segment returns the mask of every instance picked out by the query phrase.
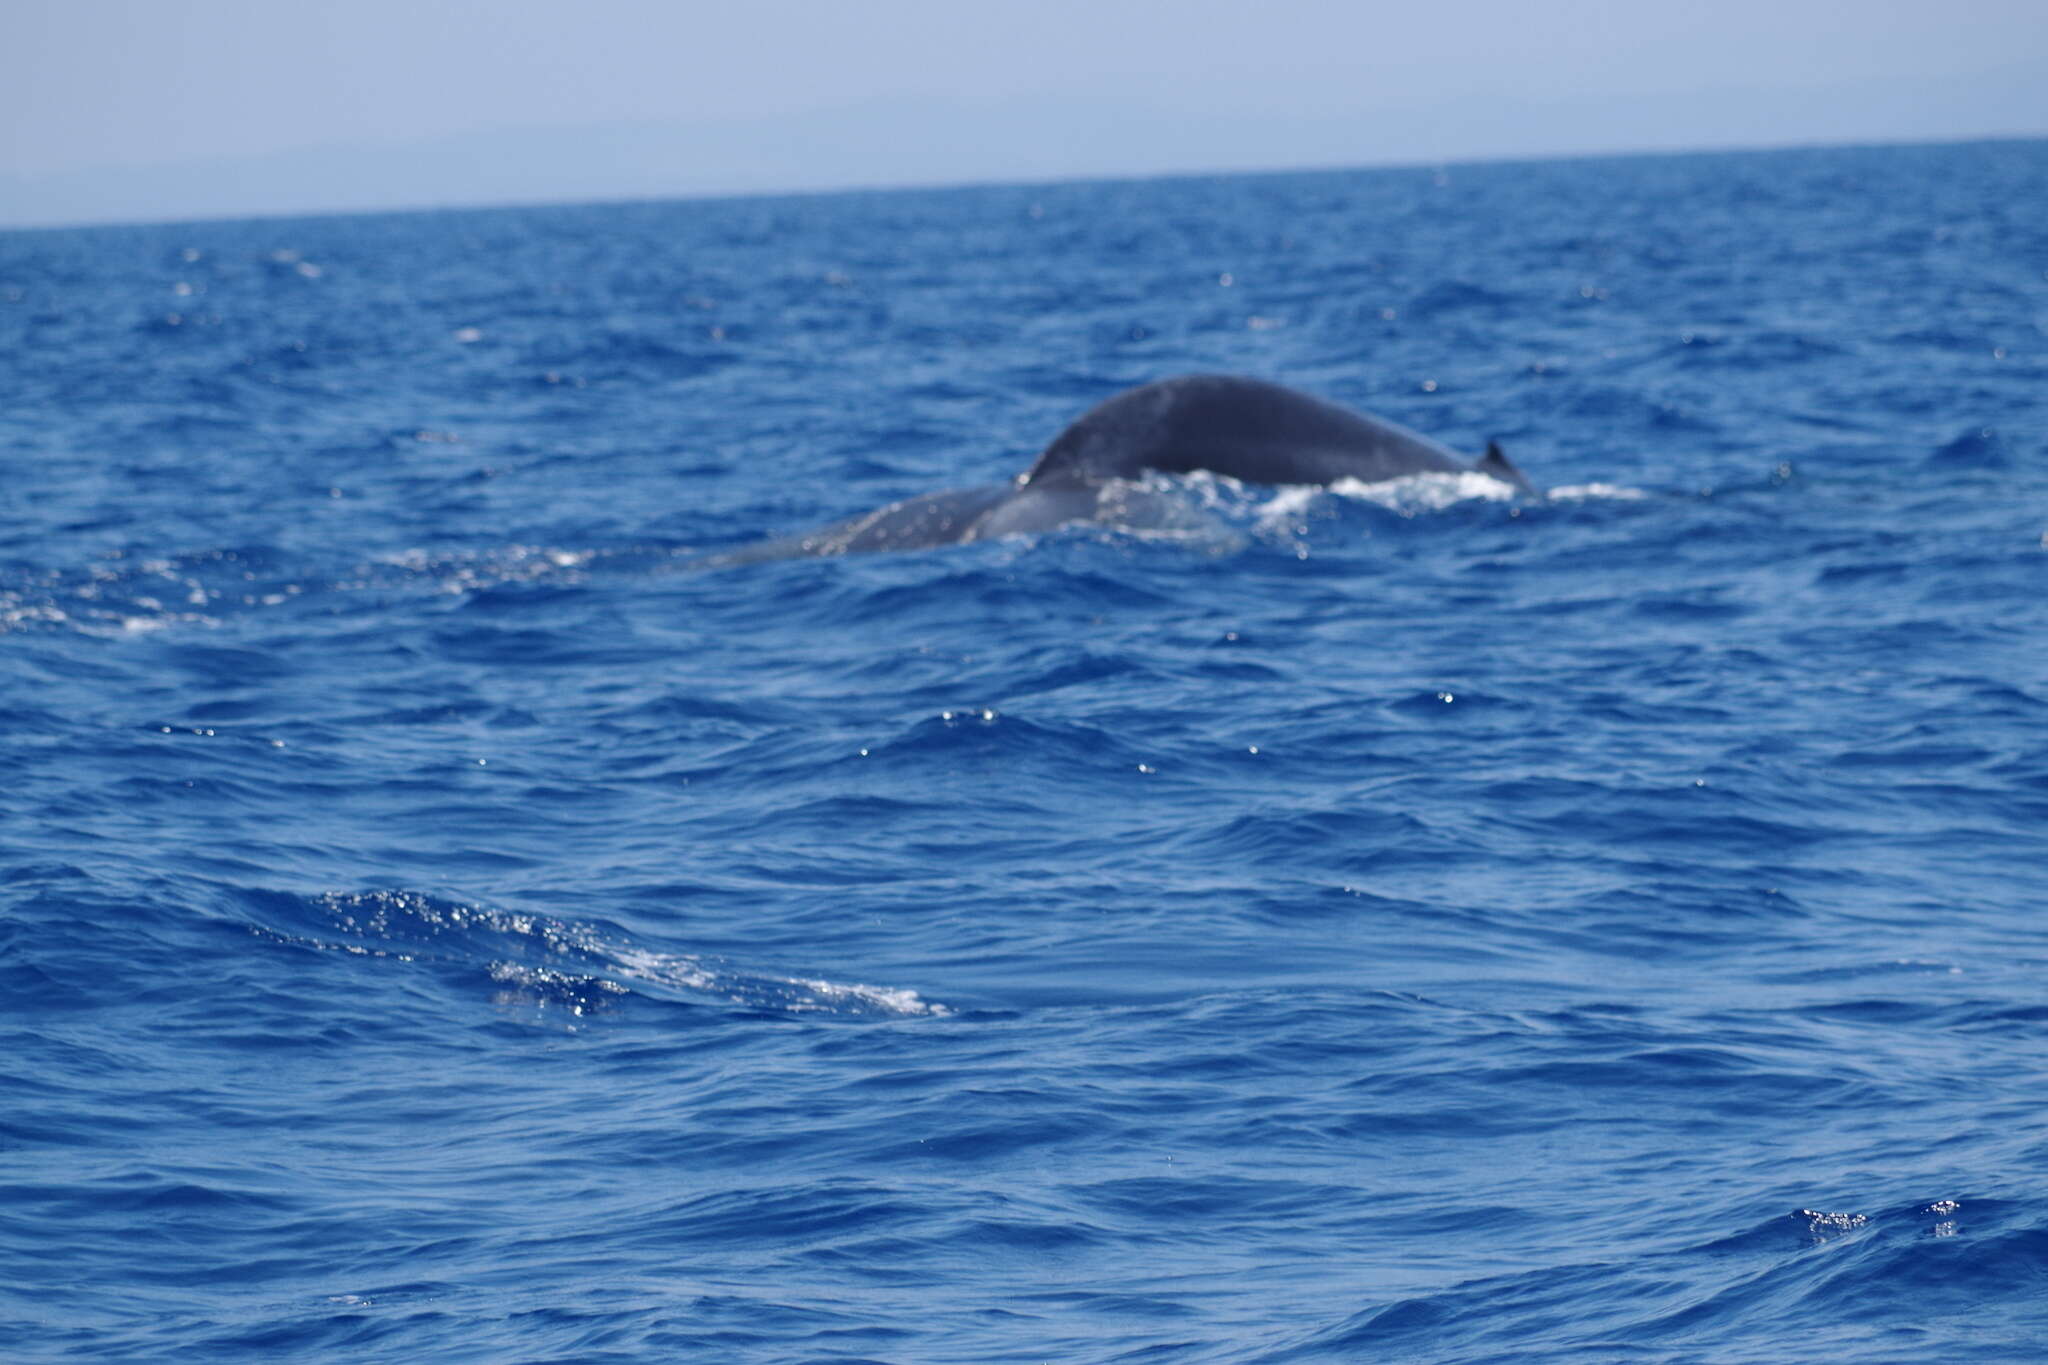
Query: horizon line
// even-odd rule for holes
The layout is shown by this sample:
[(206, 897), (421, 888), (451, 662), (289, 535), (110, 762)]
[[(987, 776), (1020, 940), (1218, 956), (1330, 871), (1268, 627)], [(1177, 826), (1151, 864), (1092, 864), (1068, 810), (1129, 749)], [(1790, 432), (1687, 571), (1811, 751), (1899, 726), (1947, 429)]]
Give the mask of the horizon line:
[[(1717, 143), (1680, 147), (1654, 146), (1385, 159), (1361, 162), (1094, 172), (1054, 177), (1035, 176), (830, 183), (762, 189), (711, 189), (582, 198), (513, 198), (270, 211), (207, 213), (162, 218), (110, 217), (0, 225), (0, 234), (137, 229), (304, 220), (325, 220), (417, 214), (461, 214), (577, 207), (713, 203), (903, 194), (951, 190), (1053, 187), (1224, 178), (1249, 178), (1631, 159), (1921, 147), (1963, 147), (2000, 143), (2048, 142), (2048, 130), (1975, 134)], [(270, 153), (227, 159), (231, 161), (259, 160)], [(174, 169), (170, 166), (134, 167), (134, 171)], [(25, 181), (41, 177), (14, 176)]]

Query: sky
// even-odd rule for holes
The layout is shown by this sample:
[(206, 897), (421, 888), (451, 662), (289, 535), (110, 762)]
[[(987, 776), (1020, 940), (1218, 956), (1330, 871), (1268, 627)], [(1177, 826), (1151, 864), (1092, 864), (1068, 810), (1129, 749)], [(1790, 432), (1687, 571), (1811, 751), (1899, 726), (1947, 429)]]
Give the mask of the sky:
[(894, 184), (1479, 159), (1653, 149), (2048, 134), (2048, 4), (2041, 0), (1728, 0), (1685, 6), (1603, 0), (1351, 0), (1034, 0), (748, 0), (742, 4), (660, 0), (0, 0), (0, 225)]

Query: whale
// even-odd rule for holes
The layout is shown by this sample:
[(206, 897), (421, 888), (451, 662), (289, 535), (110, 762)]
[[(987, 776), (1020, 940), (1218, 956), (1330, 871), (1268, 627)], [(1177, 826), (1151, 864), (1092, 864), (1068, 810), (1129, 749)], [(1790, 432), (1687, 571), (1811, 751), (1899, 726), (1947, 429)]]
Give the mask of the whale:
[(1195, 374), (1154, 381), (1111, 396), (1082, 414), (1049, 444), (1029, 469), (1008, 482), (924, 494), (794, 537), (771, 541), (719, 559), (723, 563), (757, 559), (923, 549), (1054, 530), (1074, 523), (1123, 523), (1148, 495), (1137, 485), (1149, 474), (1184, 475), (1203, 471), (1256, 485), (1326, 485), (1349, 479), (1370, 485), (1415, 474), (1476, 472), (1500, 480), (1527, 497), (1543, 496), (1492, 441), (1479, 459), (1469, 462), (1434, 440), (1388, 420), (1366, 415), (1277, 383), (1235, 375)]

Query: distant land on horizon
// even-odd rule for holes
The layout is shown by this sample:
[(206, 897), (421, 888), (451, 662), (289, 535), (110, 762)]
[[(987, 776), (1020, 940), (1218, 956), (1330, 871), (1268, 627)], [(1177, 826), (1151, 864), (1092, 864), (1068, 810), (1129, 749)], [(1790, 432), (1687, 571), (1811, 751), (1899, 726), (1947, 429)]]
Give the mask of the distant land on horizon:
[(2048, 135), (2048, 83), (2030, 68), (2014, 67), (1964, 78), (1858, 82), (1820, 89), (1729, 89), (1542, 101), (1502, 97), (1347, 110), (1167, 108), (1154, 101), (1051, 95), (992, 99), (880, 98), (787, 115), (727, 121), (513, 129), (202, 161), (0, 176), (0, 229), (536, 204), (1402, 165), (1856, 143), (1937, 142)]

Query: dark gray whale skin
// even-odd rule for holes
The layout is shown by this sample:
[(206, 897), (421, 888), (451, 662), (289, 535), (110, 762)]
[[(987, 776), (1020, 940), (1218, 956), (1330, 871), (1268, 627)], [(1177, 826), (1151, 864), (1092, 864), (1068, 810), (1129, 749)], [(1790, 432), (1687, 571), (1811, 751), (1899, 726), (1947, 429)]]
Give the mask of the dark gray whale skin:
[(1084, 413), (1049, 445), (1030, 469), (1009, 483), (924, 494), (792, 539), (774, 541), (719, 558), (721, 563), (810, 555), (918, 549), (1049, 530), (1076, 522), (1120, 520), (1140, 494), (1129, 485), (1151, 471), (1173, 474), (1207, 471), (1249, 483), (1325, 485), (1347, 478), (1370, 484), (1424, 472), (1482, 472), (1534, 497), (1541, 493), (1492, 444), (1480, 460), (1468, 463), (1440, 444), (1399, 425), (1357, 413), (1278, 384), (1231, 375), (1192, 375), (1158, 381), (1119, 393)]

